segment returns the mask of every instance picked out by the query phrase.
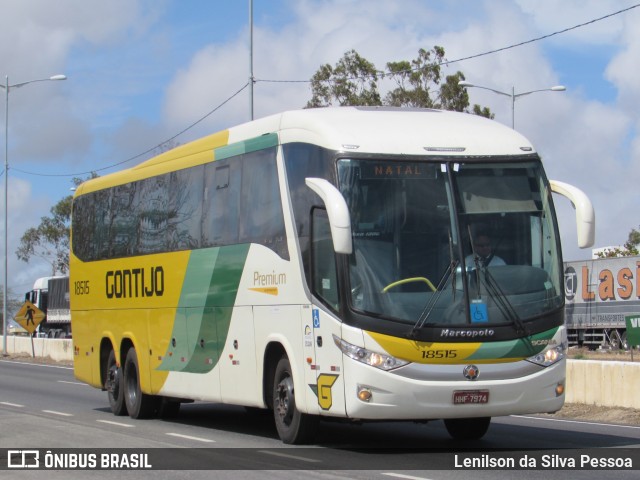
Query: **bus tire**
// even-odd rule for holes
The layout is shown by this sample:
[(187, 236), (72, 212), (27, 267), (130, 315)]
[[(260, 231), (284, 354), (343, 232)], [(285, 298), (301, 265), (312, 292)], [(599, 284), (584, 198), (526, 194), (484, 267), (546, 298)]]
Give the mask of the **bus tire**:
[(283, 443), (288, 444), (303, 444), (311, 442), (315, 437), (319, 420), (317, 416), (301, 413), (297, 408), (295, 404), (295, 392), (291, 367), (287, 357), (283, 356), (279, 361), (275, 371), (273, 393), (273, 410), (276, 427), (279, 436)]
[(114, 415), (119, 416), (127, 415), (127, 408), (124, 399), (124, 386), (122, 368), (117, 365), (115, 351), (111, 349), (106, 366), (105, 389), (107, 391), (108, 399), (111, 410)]
[(155, 399), (152, 395), (145, 394), (141, 391), (140, 382), (140, 374), (138, 361), (136, 352), (134, 348), (130, 348), (127, 352), (124, 369), (124, 396), (127, 409), (130, 417), (136, 419), (148, 418), (153, 415), (155, 408)]
[(486, 433), (490, 425), (491, 417), (482, 417), (478, 418), (470, 418), (448, 419), (444, 419), (445, 426), (451, 437), (457, 440), (476, 440), (482, 438)]

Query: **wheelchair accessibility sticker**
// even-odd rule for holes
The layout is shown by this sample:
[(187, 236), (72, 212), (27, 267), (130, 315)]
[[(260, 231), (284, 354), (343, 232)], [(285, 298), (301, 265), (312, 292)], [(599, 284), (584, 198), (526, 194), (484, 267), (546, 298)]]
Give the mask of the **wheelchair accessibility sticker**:
[(470, 308), (471, 320), (472, 323), (484, 323), (488, 322), (488, 312), (486, 303), (480, 300), (476, 300), (471, 302)]

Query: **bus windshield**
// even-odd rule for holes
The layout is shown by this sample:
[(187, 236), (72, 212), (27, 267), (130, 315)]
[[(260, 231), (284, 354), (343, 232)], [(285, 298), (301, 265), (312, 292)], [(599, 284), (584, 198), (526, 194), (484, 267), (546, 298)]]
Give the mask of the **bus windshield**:
[(441, 163), (366, 159), (339, 159), (337, 168), (339, 187), (349, 206), (352, 221), (353, 251), (349, 258), (348, 281), (351, 294), (350, 307), (357, 312), (421, 327), (427, 325), (501, 324), (512, 323), (517, 325), (562, 307), (562, 292), (560, 286), (560, 254), (549, 190), (539, 161)]

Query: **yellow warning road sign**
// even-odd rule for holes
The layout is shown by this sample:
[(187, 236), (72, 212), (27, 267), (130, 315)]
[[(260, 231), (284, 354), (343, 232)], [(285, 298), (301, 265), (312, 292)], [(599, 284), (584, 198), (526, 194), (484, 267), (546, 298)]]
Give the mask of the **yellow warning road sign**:
[(45, 313), (40, 310), (31, 302), (27, 300), (15, 316), (14, 319), (17, 323), (31, 334), (33, 334), (38, 326), (45, 318)]

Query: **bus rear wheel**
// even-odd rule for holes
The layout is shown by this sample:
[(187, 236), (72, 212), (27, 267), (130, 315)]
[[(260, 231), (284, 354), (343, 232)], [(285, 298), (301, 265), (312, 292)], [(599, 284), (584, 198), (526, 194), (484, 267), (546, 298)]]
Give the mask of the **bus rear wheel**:
[(445, 426), (451, 437), (457, 440), (474, 440), (482, 438), (486, 433), (490, 425), (491, 417), (483, 417), (479, 418), (470, 418), (448, 419), (444, 419)]
[(139, 366), (136, 352), (134, 348), (130, 348), (127, 352), (124, 369), (124, 397), (127, 409), (130, 417), (135, 419), (148, 418), (153, 415), (155, 408), (155, 397), (142, 393), (140, 383), (139, 370)]
[(314, 438), (317, 430), (318, 422), (318, 417), (314, 415), (310, 415), (302, 413), (297, 409), (295, 402), (295, 391), (291, 367), (287, 356), (280, 358), (275, 371), (273, 394), (273, 407), (275, 422), (279, 437), (286, 444), (302, 444), (311, 442)]
[(105, 383), (104, 387), (107, 392), (110, 407), (113, 414), (117, 416), (123, 416), (127, 414), (127, 408), (124, 399), (124, 392), (122, 368), (117, 365), (115, 351), (112, 349), (109, 354), (106, 369)]

